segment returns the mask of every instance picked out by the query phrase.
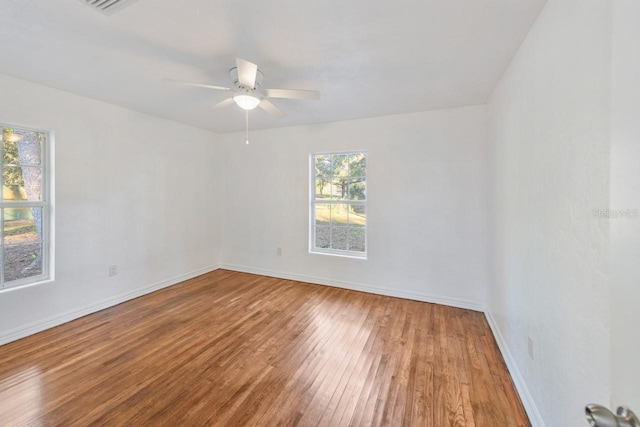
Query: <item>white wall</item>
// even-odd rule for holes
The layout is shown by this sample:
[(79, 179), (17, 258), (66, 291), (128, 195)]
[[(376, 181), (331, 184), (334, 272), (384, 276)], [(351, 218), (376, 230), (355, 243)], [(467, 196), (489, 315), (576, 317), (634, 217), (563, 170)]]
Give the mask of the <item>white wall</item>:
[[(530, 404), (534, 403), (547, 426), (584, 426), (584, 405), (593, 401), (608, 404), (610, 395), (610, 301), (608, 253), (609, 224), (592, 216), (592, 210), (609, 208), (609, 109), (611, 37), (611, 3), (597, 0), (549, 0), (489, 101), (489, 160), (491, 199), (492, 284), (488, 303), (491, 318), (524, 398), (536, 423), (541, 421)], [(527, 337), (533, 338), (534, 359), (529, 358)]]
[[(487, 281), (486, 216), (485, 107), (477, 106), (457, 109), (250, 132), (250, 144), (245, 146), (243, 133), (224, 135), (220, 150), (221, 190), (221, 225), (222, 265), (232, 268), (425, 300), (438, 301), (481, 309), (485, 298)], [(368, 260), (352, 259), (308, 253), (309, 213), (309, 154), (318, 152), (366, 149), (368, 154)], [(282, 256), (277, 255), (276, 247), (282, 247)]]
[[(0, 344), (20, 337), (198, 273), (216, 268), (218, 249), (216, 179), (216, 135), (212, 133), (5, 76), (0, 75), (0, 119), (3, 123), (55, 131), (55, 282), (0, 292)], [(119, 276), (108, 278), (108, 265), (118, 264)]]
[(613, 23), (611, 145), (611, 211), (630, 212), (630, 217), (618, 217), (610, 220), (611, 238), (612, 366), (612, 406), (628, 405), (640, 415), (640, 343), (638, 329), (640, 322), (640, 219), (637, 215), (640, 211), (640, 59), (638, 53), (640, 45), (640, 2), (636, 0), (616, 0), (614, 4)]

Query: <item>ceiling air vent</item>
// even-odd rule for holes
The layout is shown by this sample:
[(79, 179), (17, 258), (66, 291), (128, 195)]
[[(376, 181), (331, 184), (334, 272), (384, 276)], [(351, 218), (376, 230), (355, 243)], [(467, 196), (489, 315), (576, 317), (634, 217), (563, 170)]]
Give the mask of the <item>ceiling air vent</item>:
[(138, 0), (79, 0), (87, 5), (97, 10), (106, 15), (110, 15), (124, 8), (129, 6)]

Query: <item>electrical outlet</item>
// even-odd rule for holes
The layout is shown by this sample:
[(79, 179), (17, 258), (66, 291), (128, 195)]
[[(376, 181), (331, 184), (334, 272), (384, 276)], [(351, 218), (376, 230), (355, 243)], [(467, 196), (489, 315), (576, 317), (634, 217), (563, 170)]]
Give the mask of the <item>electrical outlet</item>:
[(117, 275), (118, 273), (118, 266), (116, 265), (111, 265), (110, 267), (109, 265), (108, 273), (109, 277), (112, 277)]
[(534, 360), (534, 343), (531, 337), (528, 337), (528, 353), (531, 359)]
[(282, 255), (282, 249), (283, 248), (279, 247), (277, 249), (277, 255), (280, 256)]

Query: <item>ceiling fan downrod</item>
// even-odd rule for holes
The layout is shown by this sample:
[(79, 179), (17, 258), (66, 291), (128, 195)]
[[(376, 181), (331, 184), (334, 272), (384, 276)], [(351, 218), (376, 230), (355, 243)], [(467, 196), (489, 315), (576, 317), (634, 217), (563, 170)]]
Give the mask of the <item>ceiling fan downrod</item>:
[(248, 136), (249, 126), (248, 117), (249, 111), (247, 110), (245, 110), (246, 116), (246, 123), (245, 142), (248, 146), (249, 142)]

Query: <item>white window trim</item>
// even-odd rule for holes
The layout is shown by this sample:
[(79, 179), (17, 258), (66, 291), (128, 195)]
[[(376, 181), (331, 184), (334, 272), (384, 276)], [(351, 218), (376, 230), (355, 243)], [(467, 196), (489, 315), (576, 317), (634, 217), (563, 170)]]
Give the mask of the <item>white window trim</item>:
[[(51, 281), (52, 277), (52, 208), (51, 191), (53, 183), (53, 178), (51, 160), (52, 160), (51, 153), (53, 142), (53, 132), (48, 130), (41, 129), (23, 125), (0, 122), (0, 128), (18, 128), (22, 130), (37, 132), (44, 134), (44, 138), (41, 148), (42, 170), (43, 184), (41, 201), (20, 201), (4, 202), (0, 194), (0, 208), (13, 207), (42, 207), (42, 273), (38, 275), (15, 280), (8, 282), (4, 282), (4, 259), (0, 267), (0, 292), (7, 291)], [(0, 215), (0, 250), (4, 250), (4, 218)], [(0, 190), (2, 186), (2, 181), (0, 178)], [(1, 254), (3, 258), (5, 254)]]
[[(363, 149), (352, 149), (354, 150), (336, 151), (317, 152), (309, 154), (309, 253), (315, 254), (344, 257), (345, 258), (362, 259), (366, 260), (368, 255), (368, 215), (367, 202), (369, 197), (368, 193), (365, 200), (337, 200), (329, 202), (325, 201), (316, 201), (315, 196), (315, 156), (320, 155), (347, 154), (364, 153), (367, 158), (367, 166), (368, 168), (369, 156), (367, 150)], [(364, 227), (365, 235), (364, 252), (327, 248), (319, 248), (315, 247), (316, 236), (315, 215), (315, 204), (326, 204), (328, 203), (333, 204), (363, 205), (367, 213), (367, 219)], [(365, 172), (365, 177), (368, 187), (368, 174)]]

